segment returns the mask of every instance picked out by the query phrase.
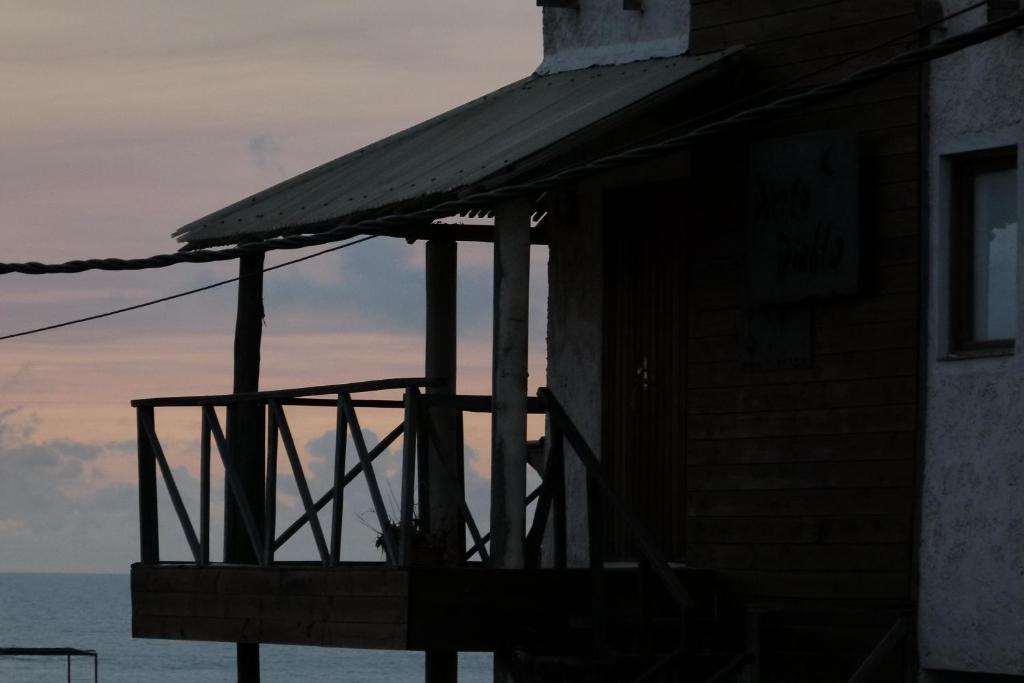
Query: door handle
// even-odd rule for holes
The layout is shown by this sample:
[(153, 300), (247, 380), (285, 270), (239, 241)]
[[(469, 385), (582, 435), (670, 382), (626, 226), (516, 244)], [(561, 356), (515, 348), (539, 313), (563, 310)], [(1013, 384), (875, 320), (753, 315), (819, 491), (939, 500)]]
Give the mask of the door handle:
[(644, 355), (641, 366), (636, 368), (635, 373), (641, 384), (642, 390), (646, 392), (649, 386), (649, 378), (648, 359)]

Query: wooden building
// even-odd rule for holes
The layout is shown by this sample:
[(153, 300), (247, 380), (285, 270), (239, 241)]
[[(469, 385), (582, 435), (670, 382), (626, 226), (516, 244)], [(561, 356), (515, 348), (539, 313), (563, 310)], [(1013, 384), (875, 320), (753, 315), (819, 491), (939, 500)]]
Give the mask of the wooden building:
[[(138, 400), (142, 562), (132, 568), (133, 626), (135, 636), (238, 642), (240, 680), (258, 680), (258, 642), (426, 650), (429, 681), (453, 680), (455, 651), (496, 651), (496, 680), (910, 681), (920, 674), (916, 634), (926, 401), (927, 244), (925, 219), (941, 202), (927, 194), (929, 43), (959, 48), (928, 24), (959, 8), (910, 0), (613, 0), (539, 1), (545, 8), (545, 61), (533, 76), (196, 221), (176, 233), (191, 248), (330, 231), (330, 239), (376, 233), (427, 242), (426, 353), (423, 379), (339, 378), (336, 385), (258, 392), (262, 252), (241, 260), (234, 394)], [(457, 394), (454, 281), (459, 240), (495, 243), (493, 396)], [(378, 565), (346, 563), (338, 550), (344, 484), (361, 476), (376, 490), (372, 459), (403, 439), (402, 513), (392, 521), (376, 493), (387, 561)], [(204, 414), (203, 501), (197, 529), (176, 494), (153, 422), (154, 409), (191, 405)], [(285, 413), (313, 405), (336, 407), (339, 427), (333, 490), (317, 501), (307, 489)], [(531, 242), (549, 246), (548, 387), (536, 397), (526, 396), (526, 302)], [(462, 423), (466, 411), (492, 414), (491, 521), (473, 520), (462, 499)], [(194, 555), (189, 563), (161, 562), (156, 529), (157, 470), (170, 490)], [(228, 482), (225, 556), (210, 557), (209, 463), (220, 452)], [(308, 514), (282, 533), (275, 505), (278, 461), (288, 458)], [(374, 450), (362, 443), (358, 412), (364, 407), (394, 407), (399, 426)], [(274, 562), (274, 549), (308, 524), (319, 550), (309, 565)], [(1024, 16), (1001, 5), (977, 10), (1007, 34)], [(466, 213), (494, 216), (493, 226), (436, 224), (434, 218)], [(548, 433), (541, 443), (527, 444), (527, 414), (546, 413)], [(847, 78), (904, 54), (916, 55), (852, 81)], [(1024, 675), (1011, 664), (959, 671)], [(421, 538), (444, 532), (443, 546), (426, 553)], [(543, 477), (538, 491), (526, 490), (527, 466)], [(223, 428), (213, 409), (229, 407)], [(314, 512), (330, 505), (330, 525)]]

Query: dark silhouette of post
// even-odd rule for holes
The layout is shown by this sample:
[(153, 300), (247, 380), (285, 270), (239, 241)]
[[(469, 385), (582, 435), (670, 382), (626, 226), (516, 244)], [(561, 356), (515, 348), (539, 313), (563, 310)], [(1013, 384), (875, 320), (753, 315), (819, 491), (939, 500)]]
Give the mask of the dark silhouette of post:
[[(531, 203), (522, 198), (498, 204), (495, 211), (493, 352), (492, 362), (491, 549), (491, 562), (494, 567), (505, 569), (523, 569), (525, 565), (525, 518), (527, 435), (527, 380)], [(510, 668), (515, 654), (496, 651), (494, 661), (494, 682), (501, 683), (511, 682)]]
[(524, 566), (526, 467), (528, 325), (531, 204), (524, 200), (511, 200), (497, 206), (495, 222), (494, 263), (494, 301), (492, 379), (493, 405), (492, 409), (491, 558), (495, 567), (521, 570)]
[[(260, 352), (264, 312), (263, 305), (263, 281), (264, 253), (246, 254), (240, 258), (238, 296), (234, 344), (234, 368), (233, 393), (255, 392), (259, 390)], [(231, 404), (227, 410), (227, 437), (230, 457), (236, 466), (249, 501), (262, 501), (264, 496), (264, 432), (265, 416), (262, 406), (250, 403)], [(259, 564), (259, 559), (253, 547), (230, 489), (225, 487), (224, 562), (244, 564)], [(258, 683), (260, 679), (259, 645), (254, 643), (237, 643), (237, 680), (241, 683)], [(251, 511), (259, 527), (263, 525), (263, 509), (257, 505)]]
[(157, 467), (155, 454), (145, 431), (145, 423), (154, 424), (153, 408), (137, 408), (138, 477), (140, 520), (141, 562), (145, 564), (155, 564), (159, 562), (159, 531), (157, 497)]
[[(433, 238), (426, 244), (426, 301), (425, 376), (432, 380), (439, 380), (442, 384), (426, 388), (427, 394), (433, 396), (454, 396), (456, 392), (457, 242)], [(439, 407), (432, 411), (436, 432), (436, 443), (430, 445), (429, 461), (445, 461), (446, 467), (427, 467), (428, 501), (424, 510), (422, 500), (420, 514), (423, 526), (432, 539), (443, 544), (445, 564), (454, 566), (460, 563), (465, 551), (465, 535), (460, 510), (463, 468), (458, 447), (458, 423), (455, 408)], [(458, 654), (454, 651), (426, 651), (426, 683), (456, 683)], [(460, 491), (455, 493), (444, 479), (446, 472), (456, 473)]]

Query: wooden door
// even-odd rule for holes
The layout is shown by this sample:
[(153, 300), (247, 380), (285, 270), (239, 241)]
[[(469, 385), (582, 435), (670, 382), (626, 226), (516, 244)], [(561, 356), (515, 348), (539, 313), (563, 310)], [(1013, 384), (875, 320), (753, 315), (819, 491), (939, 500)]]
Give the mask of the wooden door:
[[(686, 252), (684, 248), (683, 200), (678, 186), (659, 185), (612, 192), (606, 198), (605, 242), (606, 246), (605, 310), (604, 417), (603, 459), (616, 490), (652, 534), (667, 557), (682, 560), (685, 549), (685, 468)], [(636, 556), (625, 528), (606, 512), (606, 558), (627, 559)]]

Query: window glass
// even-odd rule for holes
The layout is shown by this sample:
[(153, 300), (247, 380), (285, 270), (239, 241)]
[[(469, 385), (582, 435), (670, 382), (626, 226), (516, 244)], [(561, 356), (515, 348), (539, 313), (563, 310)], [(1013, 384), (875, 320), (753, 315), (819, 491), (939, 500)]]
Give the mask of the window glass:
[(973, 339), (978, 342), (1013, 339), (1016, 335), (1017, 281), (1017, 242), (1018, 238), (1016, 169), (1007, 169), (998, 171), (980, 172), (974, 176), (973, 199), (974, 258), (973, 271)]

